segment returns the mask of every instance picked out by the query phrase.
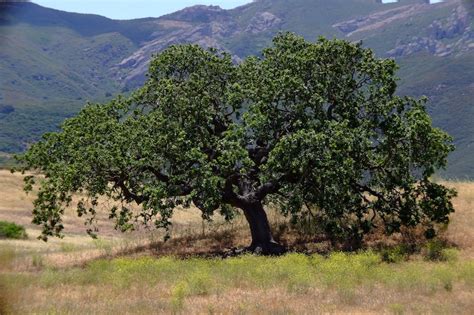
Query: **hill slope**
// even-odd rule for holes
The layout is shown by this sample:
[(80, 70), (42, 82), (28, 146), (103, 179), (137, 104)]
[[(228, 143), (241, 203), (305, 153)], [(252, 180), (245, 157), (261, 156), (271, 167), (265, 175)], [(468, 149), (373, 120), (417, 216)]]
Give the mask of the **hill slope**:
[(194, 6), (163, 17), (125, 21), (115, 21), (100, 16), (68, 13), (41, 7), (31, 3), (0, 3), (0, 152), (19, 152), (46, 131), (55, 129), (64, 118), (73, 115), (87, 100), (102, 101), (122, 91), (127, 91), (143, 83), (150, 56), (172, 44), (193, 42), (230, 51), (236, 62), (251, 54), (258, 54), (279, 30), (293, 31), (313, 40), (321, 35), (363, 41), (365, 45), (374, 49), (380, 57), (395, 57), (400, 64), (400, 94), (425, 95), (430, 97), (430, 109), (435, 123), (453, 135), (458, 149), (451, 157), (450, 166), (445, 176), (474, 178), (474, 166), (470, 163), (474, 158), (474, 41), (472, 9), (464, 1), (451, 0), (435, 5), (426, 4), (424, 0), (405, 0), (392, 4), (381, 4), (374, 0), (259, 0), (232, 10), (226, 10), (213, 6)]

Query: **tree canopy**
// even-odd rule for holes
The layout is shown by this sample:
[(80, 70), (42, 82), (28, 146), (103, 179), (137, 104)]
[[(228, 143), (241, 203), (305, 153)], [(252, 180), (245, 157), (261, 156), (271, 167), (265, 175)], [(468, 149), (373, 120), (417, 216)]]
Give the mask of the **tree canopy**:
[[(397, 80), (395, 73), (398, 67), (393, 60), (376, 58), (371, 50), (358, 43), (321, 38), (313, 43), (291, 33), (282, 33), (275, 37), (272, 46), (264, 50), (261, 57), (249, 57), (237, 65), (227, 53), (194, 45), (173, 46), (152, 58), (146, 83), (129, 97), (120, 96), (107, 104), (88, 104), (77, 116), (64, 121), (61, 131), (47, 134), (20, 158), (24, 170), (37, 169), (45, 176), (33, 207), (34, 223), (43, 225), (43, 237), (59, 236), (63, 228), (61, 216), (75, 193), (85, 197), (78, 203), (77, 212), (92, 221), (101, 195), (122, 202), (110, 208), (110, 217), (122, 231), (133, 228), (136, 223), (153, 224), (158, 228), (167, 228), (174, 209), (179, 205), (188, 206), (193, 204), (202, 211), (203, 218), (208, 219), (217, 211), (230, 220), (240, 208), (249, 222), (252, 238), (251, 248), (272, 254), (283, 249), (273, 240), (263, 205), (273, 203), (285, 214), (296, 220), (316, 210), (328, 233), (350, 235), (358, 239), (373, 228), (375, 220), (382, 221), (388, 234), (399, 231), (401, 227), (423, 225), (430, 237), (438, 223), (447, 223), (449, 214), (453, 211), (451, 200), (455, 192), (430, 180), (436, 170), (445, 166), (448, 153), (453, 149), (450, 136), (433, 126), (425, 107), (426, 99), (396, 96)], [(35, 178), (28, 176), (25, 189), (30, 191)], [(133, 202), (140, 205), (140, 211), (134, 212), (127, 204)]]

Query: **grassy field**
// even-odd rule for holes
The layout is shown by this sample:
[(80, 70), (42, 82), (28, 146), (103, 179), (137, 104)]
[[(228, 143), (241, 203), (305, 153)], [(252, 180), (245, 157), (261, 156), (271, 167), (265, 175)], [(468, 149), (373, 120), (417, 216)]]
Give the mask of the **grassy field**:
[[(28, 240), (0, 240), (0, 314), (128, 314), (145, 313), (220, 314), (225, 313), (270, 314), (359, 313), (377, 313), (398, 314), (409, 313), (470, 314), (474, 308), (474, 225), (474, 183), (446, 183), (457, 188), (459, 195), (455, 201), (456, 212), (443, 238), (451, 247), (441, 247), (436, 243), (425, 244), (420, 252), (408, 257), (395, 248), (387, 252), (371, 249), (355, 254), (338, 253), (306, 254), (293, 253), (277, 258), (246, 256), (225, 259), (212, 257), (212, 253), (228, 248), (245, 245), (249, 241), (244, 220), (240, 218), (230, 225), (217, 219), (212, 223), (203, 223), (197, 211), (192, 209), (177, 211), (174, 219), (173, 240), (162, 243), (162, 233), (139, 231), (126, 235), (115, 232), (111, 223), (105, 220), (101, 225), (100, 240), (92, 240), (87, 236), (82, 221), (76, 218), (72, 210), (66, 213), (66, 237), (62, 240), (53, 239), (46, 243), (35, 240), (40, 231), (29, 223), (32, 196), (26, 196), (21, 191), (21, 176), (0, 170), (0, 221), (9, 221), (24, 225), (29, 236)], [(270, 218), (276, 231), (284, 219), (271, 212)], [(288, 236), (280, 235), (281, 239), (288, 241)]]

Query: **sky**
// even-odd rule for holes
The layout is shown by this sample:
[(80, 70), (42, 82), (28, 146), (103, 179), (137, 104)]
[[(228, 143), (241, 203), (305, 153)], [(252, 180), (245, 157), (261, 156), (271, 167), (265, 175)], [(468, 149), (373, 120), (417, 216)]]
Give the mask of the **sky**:
[(183, 8), (199, 4), (212, 5), (218, 5), (225, 9), (230, 9), (253, 1), (249, 0), (33, 0), (33, 2), (43, 6), (69, 12), (88, 13), (96, 14), (108, 17), (114, 19), (128, 19), (148, 17), (157, 17), (183, 9)]

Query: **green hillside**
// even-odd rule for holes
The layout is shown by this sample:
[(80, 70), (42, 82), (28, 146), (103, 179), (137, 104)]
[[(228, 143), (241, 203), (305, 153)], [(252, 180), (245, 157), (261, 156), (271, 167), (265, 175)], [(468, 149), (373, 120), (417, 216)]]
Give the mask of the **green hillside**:
[[(0, 75), (0, 152), (13, 153), (22, 151), (32, 142), (40, 138), (44, 132), (56, 130), (64, 119), (73, 115), (88, 101), (103, 101), (121, 92), (121, 84), (110, 75), (109, 69), (137, 49), (138, 43), (150, 35), (152, 30), (146, 20), (126, 21), (114, 21), (100, 16), (68, 13), (41, 7), (31, 3), (0, 3)], [(3, 113), (1, 107), (13, 107), (14, 111)]]
[(474, 178), (474, 113), (474, 50), (473, 11), (465, 5), (470, 1), (447, 0), (444, 4), (428, 5), (422, 0), (405, 0), (392, 4), (381, 4), (374, 0), (258, 0), (230, 11), (215, 7), (195, 6), (163, 17), (125, 21), (117, 21), (98, 16), (70, 13), (44, 8), (31, 3), (0, 3), (0, 132), (0, 163), (5, 160), (5, 153), (20, 152), (47, 131), (56, 130), (61, 121), (77, 112), (88, 101), (104, 101), (119, 93), (128, 91), (142, 83), (150, 56), (172, 44), (193, 42), (229, 51), (237, 62), (249, 54), (258, 54), (278, 31), (293, 31), (313, 40), (320, 36), (345, 38), (354, 41), (362, 40), (365, 45), (374, 49), (379, 56), (396, 58), (400, 65), (400, 94), (426, 95), (430, 98), (429, 109), (435, 124), (454, 136), (457, 149), (451, 156), (449, 169), (442, 175), (459, 178)]
[[(88, 38), (81, 37), (69, 29), (60, 27), (33, 28), (27, 25), (19, 25), (14, 27), (2, 27), (1, 42), (7, 45), (0, 50), (0, 77), (2, 104), (13, 106), (16, 110), (2, 119), (0, 138), (0, 151), (11, 152), (23, 149), (25, 144), (38, 137), (45, 130), (51, 130), (66, 117), (72, 115), (83, 105), (86, 100), (97, 100), (104, 99), (107, 93), (111, 94), (118, 92), (118, 84), (103, 74), (112, 63), (117, 62), (117, 58), (132, 51), (135, 45), (121, 35), (112, 33), (99, 35)], [(98, 52), (108, 49), (109, 60), (101, 58)]]

